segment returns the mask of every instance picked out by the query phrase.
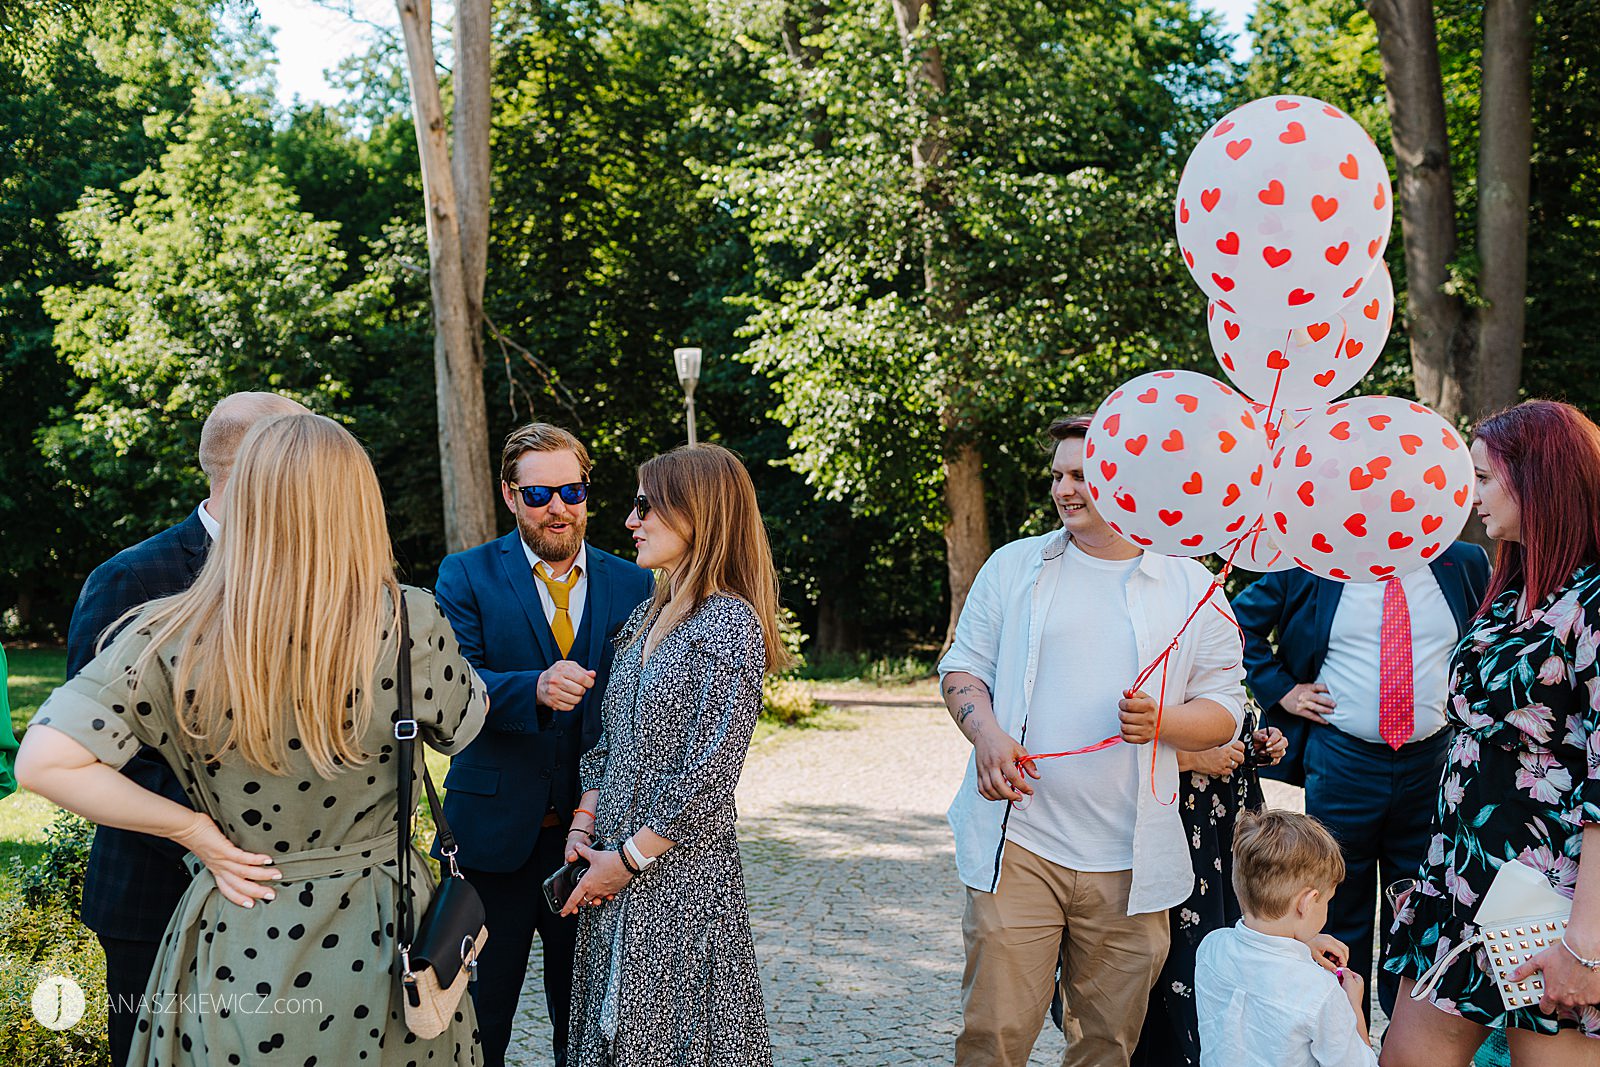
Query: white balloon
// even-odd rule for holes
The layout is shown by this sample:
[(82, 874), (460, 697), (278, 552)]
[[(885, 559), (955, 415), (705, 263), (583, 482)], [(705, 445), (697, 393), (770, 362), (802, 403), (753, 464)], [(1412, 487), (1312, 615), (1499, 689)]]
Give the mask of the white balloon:
[(1445, 419), (1421, 404), (1398, 397), (1363, 396), (1328, 407), (1282, 438), (1273, 458), (1267, 517), (1271, 534), (1304, 570), (1340, 581), (1369, 582), (1402, 576), (1429, 563), (1459, 535), (1471, 509), (1473, 466), (1465, 441)]
[(1388, 172), (1380, 151), (1363, 128), (1340, 109), (1305, 96), (1273, 96), (1246, 103), (1209, 129), (1192, 152), (1179, 183), (1175, 213), (1178, 242), (1189, 270), (1206, 295), (1253, 324), (1287, 330), (1329, 319), (1356, 295), (1383, 255), (1392, 224), (1393, 205)]
[(1387, 265), (1380, 264), (1358, 295), (1334, 317), (1289, 330), (1250, 324), (1212, 300), (1207, 310), (1210, 341), (1219, 363), (1234, 386), (1259, 404), (1273, 403), (1274, 409), (1324, 406), (1358, 384), (1377, 360), (1389, 335), (1394, 311), (1394, 291)]
[(1142, 547), (1165, 555), (1205, 556), (1239, 537), (1260, 515), (1266, 498), (1265, 467), (1269, 453), (1262, 424), (1237, 392), (1215, 379), (1188, 370), (1148, 372), (1112, 392), (1095, 414), (1085, 442), (1085, 477), (1099, 512), (1117, 532)]

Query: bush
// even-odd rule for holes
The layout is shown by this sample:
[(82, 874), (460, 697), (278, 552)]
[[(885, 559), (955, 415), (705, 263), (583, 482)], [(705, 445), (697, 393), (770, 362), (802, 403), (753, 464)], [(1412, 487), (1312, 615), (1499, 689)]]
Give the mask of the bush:
[[(107, 1004), (104, 982), (104, 956), (93, 934), (78, 921), (75, 912), (52, 904), (37, 908), (19, 900), (0, 904), (0, 1063), (13, 1067), (105, 1067), (111, 1062), (106, 1028)], [(83, 1018), (68, 1030), (54, 1031), (43, 1026), (32, 1016), (31, 999), (38, 982), (55, 974), (72, 978), (83, 990), (87, 1007)]]
[(782, 725), (793, 725), (810, 718), (821, 708), (804, 685), (788, 677), (768, 676), (763, 680), (761, 717)]
[(24, 865), (17, 856), (10, 859), (10, 876), (16, 885), (24, 905), (31, 908), (56, 908), (75, 915), (80, 907), (90, 848), (94, 834), (94, 824), (70, 812), (61, 811), (44, 830), (46, 841), (43, 855), (36, 864)]

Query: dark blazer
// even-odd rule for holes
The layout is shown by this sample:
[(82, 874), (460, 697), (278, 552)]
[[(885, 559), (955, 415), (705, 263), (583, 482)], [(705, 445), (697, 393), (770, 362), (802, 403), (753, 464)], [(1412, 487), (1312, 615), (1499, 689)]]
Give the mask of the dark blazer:
[[(1303, 752), (1306, 738), (1315, 724), (1278, 708), (1278, 701), (1300, 682), (1314, 682), (1326, 656), (1332, 623), (1344, 585), (1297, 568), (1266, 574), (1232, 600), (1233, 611), (1245, 635), (1245, 662), (1248, 684), (1263, 713), (1263, 726), (1277, 726), (1289, 740), (1289, 753), (1276, 767), (1262, 769), (1262, 775), (1299, 785), (1304, 783)], [(1456, 621), (1458, 636), (1464, 633), (1487, 588), (1490, 562), (1480, 546), (1458, 540), (1429, 565)]]
[[(191, 876), (181, 860), (186, 850), (167, 839), (102, 826), (97, 828), (87, 868), (82, 905), (83, 924), (106, 938), (158, 942)], [(69, 623), (67, 677), (72, 678), (92, 659), (100, 635), (128, 609), (188, 589), (206, 560), (210, 540), (196, 512), (184, 521), (116, 554), (89, 574)], [(144, 787), (190, 807), (176, 775), (154, 750), (144, 746), (120, 772)]]
[(435, 595), (452, 625), (463, 654), (485, 680), (490, 704), (484, 731), (453, 759), (446, 780), (445, 814), (459, 842), (461, 865), (493, 873), (520, 869), (531, 854), (546, 813), (553, 808), (565, 820), (579, 799), (577, 760), (600, 739), (600, 703), (609, 674), (615, 633), (652, 590), (651, 572), (589, 545), (587, 603), (569, 658), (597, 672), (594, 686), (575, 709), (560, 713), (538, 703), (535, 694), (541, 671), (561, 659), (517, 532), (446, 558), (440, 566)]

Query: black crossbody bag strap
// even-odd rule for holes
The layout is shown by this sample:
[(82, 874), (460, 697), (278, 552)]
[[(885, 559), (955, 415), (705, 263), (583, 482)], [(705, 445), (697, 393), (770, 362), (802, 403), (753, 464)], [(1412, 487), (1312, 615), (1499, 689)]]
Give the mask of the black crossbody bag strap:
[[(411, 657), (412, 642), (410, 638), (408, 614), (402, 597), (400, 608), (400, 648), (397, 665), (397, 686), (399, 690), (399, 717), (395, 725), (397, 744), (397, 794), (399, 809), (398, 875), (400, 892), (397, 933), (403, 964), (409, 972), (408, 956), (415, 938), (415, 925), (409, 856), (411, 846), (414, 793), (413, 775), (417, 764), (417, 723), (414, 717)], [(435, 823), (440, 851), (445, 861), (445, 876), (462, 878), (455, 857), (458, 851), (457, 841), (448, 823), (425, 760), (421, 764), (421, 774), (430, 808)]]

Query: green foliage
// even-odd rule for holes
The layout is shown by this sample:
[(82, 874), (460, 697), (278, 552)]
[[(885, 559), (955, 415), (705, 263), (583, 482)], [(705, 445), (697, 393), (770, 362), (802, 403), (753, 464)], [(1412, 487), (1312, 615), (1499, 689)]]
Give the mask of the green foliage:
[[(848, 502), (853, 515), (888, 515), (931, 532), (940, 529), (939, 471), (948, 436), (939, 415), (952, 405), (969, 419), (953, 432), (978, 439), (989, 466), (1001, 536), (1009, 537), (1043, 507), (1038, 430), (1065, 407), (1091, 408), (1112, 384), (1154, 363), (1190, 363), (1203, 349), (1200, 305), (1181, 276), (1170, 233), (1169, 202), (1181, 145), (1193, 135), (1227, 81), (1215, 28), (1181, 3), (1040, 5), (992, 0), (942, 11), (925, 42), (940, 49), (948, 84), (942, 97), (907, 98), (908, 67), (921, 57), (903, 52), (888, 4), (822, 11), (804, 31), (799, 50), (748, 35), (738, 38), (760, 62), (773, 95), (737, 119), (744, 151), (725, 165), (701, 160), (699, 170), (747, 224), (757, 257), (757, 288), (746, 297), (745, 358), (776, 381), (796, 466), (825, 497)], [(932, 134), (948, 146), (927, 187), (912, 164), (913, 145)], [(728, 14), (728, 33), (759, 27), (767, 7), (747, 7)]]
[[(19, 901), (0, 902), (0, 1062), (15, 1065), (48, 1065), (52, 1067), (103, 1067), (110, 1062), (106, 1028), (107, 999), (104, 984), (104, 956), (93, 934), (78, 922), (75, 911), (55, 906), (33, 907)], [(82, 988), (87, 1006), (83, 1019), (69, 1029), (54, 1032), (40, 1025), (31, 1015), (31, 997), (39, 981), (54, 974), (71, 978)]]
[(803, 684), (791, 678), (768, 676), (762, 682), (762, 718), (783, 725), (796, 725), (814, 716), (822, 708)]
[(798, 677), (811, 680), (840, 681), (857, 681), (879, 685), (899, 685), (930, 679), (936, 674), (937, 656), (925, 653), (894, 656), (875, 656), (859, 652), (815, 655), (796, 673)]
[(32, 908), (64, 910), (75, 915), (80, 907), (90, 848), (94, 835), (94, 825), (71, 812), (61, 811), (44, 830), (45, 844), (42, 854), (36, 861), (25, 864), (15, 857), (11, 857), (9, 873), (24, 904)]

